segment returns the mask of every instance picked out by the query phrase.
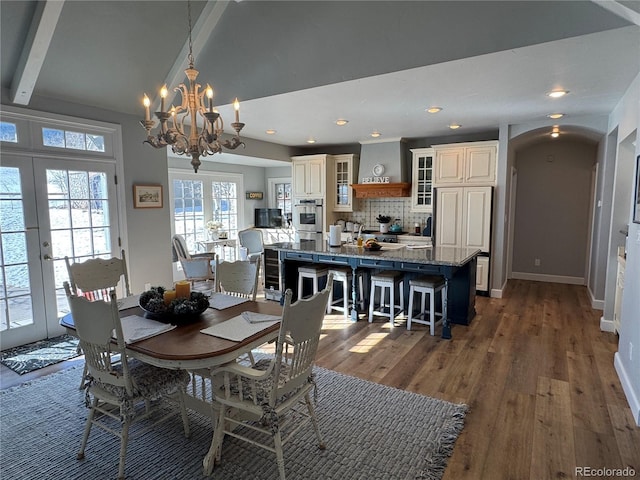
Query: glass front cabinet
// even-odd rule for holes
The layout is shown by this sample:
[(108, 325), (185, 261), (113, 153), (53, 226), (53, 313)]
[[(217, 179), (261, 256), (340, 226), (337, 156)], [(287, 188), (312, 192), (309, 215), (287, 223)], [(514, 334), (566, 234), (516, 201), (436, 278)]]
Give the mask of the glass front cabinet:
[(334, 182), (335, 190), (333, 194), (334, 202), (334, 206), (333, 210), (337, 212), (352, 212), (354, 209), (354, 204), (357, 200), (353, 194), (353, 189), (350, 185), (356, 181), (356, 177), (359, 164), (359, 156), (352, 154), (332, 155), (333, 164)]
[(416, 212), (426, 212), (431, 213), (433, 208), (433, 172), (435, 152), (433, 148), (421, 148), (417, 149), (411, 149), (412, 155), (412, 176), (411, 211)]

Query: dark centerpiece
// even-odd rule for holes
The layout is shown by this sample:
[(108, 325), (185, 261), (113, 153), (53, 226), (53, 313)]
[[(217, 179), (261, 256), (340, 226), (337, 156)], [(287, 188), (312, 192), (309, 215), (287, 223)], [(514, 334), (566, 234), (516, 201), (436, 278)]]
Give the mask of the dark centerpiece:
[(175, 298), (175, 291), (166, 289), (161, 286), (156, 286), (141, 294), (139, 300), (140, 307), (146, 312), (148, 316), (164, 322), (175, 324), (180, 323), (184, 323), (197, 319), (209, 306), (209, 300), (207, 296), (200, 292), (190, 292), (188, 297), (179, 298)]

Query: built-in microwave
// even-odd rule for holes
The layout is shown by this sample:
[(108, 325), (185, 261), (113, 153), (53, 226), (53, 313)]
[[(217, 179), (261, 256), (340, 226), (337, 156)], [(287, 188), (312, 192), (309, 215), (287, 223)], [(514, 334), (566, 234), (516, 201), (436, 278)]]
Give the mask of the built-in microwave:
[(255, 208), (254, 215), (254, 226), (257, 228), (281, 228), (283, 223), (282, 210), (277, 208)]
[(299, 232), (323, 233), (323, 199), (297, 199), (294, 201), (293, 214), (293, 220), (295, 229)]

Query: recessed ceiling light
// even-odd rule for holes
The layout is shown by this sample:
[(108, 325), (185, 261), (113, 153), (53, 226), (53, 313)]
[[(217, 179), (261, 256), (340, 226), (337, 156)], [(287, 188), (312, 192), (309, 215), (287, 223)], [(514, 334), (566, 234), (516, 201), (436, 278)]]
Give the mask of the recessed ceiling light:
[(316, 140), (312, 137), (308, 139), (307, 139), (306, 143), (311, 144), (317, 143), (316, 142)]
[(337, 119), (335, 123), (339, 126), (343, 126), (350, 122), (347, 121), (349, 120), (341, 119)]
[(428, 108), (425, 110), (429, 113), (437, 113), (441, 111), (442, 111), (442, 107), (434, 106), (432, 106)]
[(449, 125), (449, 128), (452, 129), (458, 129), (462, 126), (461, 125), (456, 123), (453, 123)]
[(547, 115), (547, 117), (553, 119), (557, 119), (561, 118), (566, 114), (562, 113), (554, 113)]
[(559, 137), (560, 133), (556, 131), (555, 131), (551, 133), (551, 137), (554, 138), (555, 138)]
[(569, 93), (569, 91), (563, 90), (553, 90), (555, 91), (548, 92), (547, 95), (548, 96), (552, 98), (559, 98), (564, 96)]
[(277, 131), (273, 129), (269, 129), (264, 132), (269, 135), (273, 135), (277, 133)]
[(381, 136), (381, 133), (377, 131), (375, 131), (371, 133), (370, 136), (374, 138), (377, 138)]

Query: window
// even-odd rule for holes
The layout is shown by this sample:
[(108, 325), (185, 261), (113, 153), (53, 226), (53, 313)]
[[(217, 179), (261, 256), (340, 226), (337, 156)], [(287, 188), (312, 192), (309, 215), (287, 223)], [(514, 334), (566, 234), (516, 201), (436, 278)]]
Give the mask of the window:
[[(173, 211), (174, 233), (184, 236), (189, 252), (204, 252), (205, 242), (211, 240), (211, 236), (205, 225), (209, 221), (219, 222), (221, 226), (219, 230), (227, 232), (229, 239), (237, 239), (237, 233), (243, 221), (241, 214), (243, 206), (238, 195), (242, 190), (242, 175), (236, 174), (214, 175), (201, 172), (197, 174), (190, 174), (171, 170), (170, 175)], [(230, 248), (215, 250), (227, 260), (235, 260), (235, 252)]]
[(17, 127), (15, 123), (5, 122), (0, 122), (0, 140), (4, 142), (18, 143)]
[(83, 150), (97, 152), (105, 152), (105, 139), (103, 135), (98, 135), (82, 132), (78, 132), (52, 128), (42, 127), (43, 145), (49, 147), (64, 148), (76, 150)]
[(278, 208), (282, 210), (283, 222), (287, 219), (290, 224), (292, 221), (292, 187), (291, 178), (281, 178), (268, 178), (268, 189), (269, 193), (268, 204), (268, 208)]
[(222, 230), (228, 232), (229, 238), (237, 238), (238, 226), (238, 203), (237, 186), (235, 182), (223, 182), (213, 181), (211, 185), (212, 187), (212, 214), (211, 219), (222, 224)]
[(173, 185), (174, 223), (175, 233), (184, 236), (189, 251), (193, 252), (197, 250), (198, 242), (206, 240), (206, 233), (204, 228), (203, 191), (203, 181), (180, 179), (173, 179)]

